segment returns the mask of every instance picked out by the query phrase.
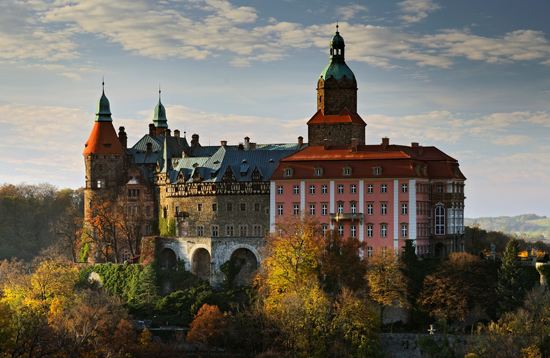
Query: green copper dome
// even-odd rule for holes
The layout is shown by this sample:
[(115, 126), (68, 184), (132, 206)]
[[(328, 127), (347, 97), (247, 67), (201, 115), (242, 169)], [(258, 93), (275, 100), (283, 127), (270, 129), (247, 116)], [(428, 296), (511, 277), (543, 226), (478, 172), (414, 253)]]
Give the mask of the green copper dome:
[(96, 117), (95, 121), (98, 122), (112, 122), (110, 107), (110, 105), (109, 101), (105, 95), (104, 90), (104, 84), (103, 82), (103, 87), (102, 94), (98, 102), (97, 109)]
[(168, 128), (168, 127), (165, 108), (161, 102), (160, 95), (160, 89), (159, 91), (159, 101), (155, 108), (153, 121), (155, 125), (156, 128)]
[(330, 42), (330, 62), (324, 69), (320, 75), (320, 78), (326, 80), (333, 77), (338, 81), (346, 77), (353, 81), (355, 77), (353, 73), (349, 67), (345, 63), (345, 55), (344, 57), (345, 49), (345, 43), (343, 37), (339, 33), (337, 24), (337, 30), (335, 34), (332, 38)]

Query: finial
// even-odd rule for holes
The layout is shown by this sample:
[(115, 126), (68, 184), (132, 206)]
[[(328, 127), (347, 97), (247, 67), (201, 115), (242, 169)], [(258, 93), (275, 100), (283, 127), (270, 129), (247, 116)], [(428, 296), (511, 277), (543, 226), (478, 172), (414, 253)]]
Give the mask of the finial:
[(159, 83), (159, 103), (161, 100), (161, 86)]
[(339, 27), (338, 22), (337, 20), (336, 30), (336, 34), (338, 34), (338, 29)]
[(105, 86), (104, 80), (104, 76), (102, 76), (102, 90), (104, 93), (104, 84)]

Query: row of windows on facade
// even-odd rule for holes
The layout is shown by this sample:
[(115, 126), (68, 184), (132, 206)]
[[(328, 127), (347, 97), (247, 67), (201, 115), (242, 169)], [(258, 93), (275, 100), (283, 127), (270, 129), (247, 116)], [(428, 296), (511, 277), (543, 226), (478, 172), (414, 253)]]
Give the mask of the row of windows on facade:
[[(225, 236), (230, 237), (238, 236), (243, 237), (249, 237), (249, 229), (248, 225), (238, 225), (238, 231), (235, 231), (235, 225), (225, 225), (225, 232), (220, 232), (220, 227), (217, 225), (212, 225), (210, 228), (210, 235), (213, 237)], [(261, 225), (252, 225), (252, 237), (261, 237), (263, 234)], [(201, 225), (196, 226), (196, 234), (199, 238), (205, 235), (205, 227)], [(267, 231), (264, 233), (267, 234)]]
[[(240, 211), (246, 211), (247, 209), (247, 203), (242, 202), (244, 203), (238, 203), (237, 206), (237, 210)], [(225, 208), (226, 211), (232, 211), (234, 210), (234, 206), (232, 202), (227, 202)], [(206, 210), (206, 206), (201, 203), (197, 203), (197, 212), (201, 212)], [(216, 212), (220, 209), (217, 203), (212, 203), (210, 208), (212, 212)], [(253, 203), (253, 211), (257, 211), (257, 212), (261, 211), (261, 204), (259, 203)], [(176, 215), (180, 213), (179, 206), (175, 206), (175, 209)]]
[[(351, 176), (353, 171), (352, 167), (348, 165), (342, 167), (342, 175), (345, 176)], [(290, 166), (288, 166), (284, 168), (284, 177), (292, 177), (294, 174), (294, 168)], [(320, 166), (316, 166), (314, 169), (313, 174), (314, 176), (319, 177), (323, 176), (324, 172), (324, 168)], [(381, 175), (382, 173), (382, 168), (380, 165), (377, 165), (373, 166), (372, 174), (375, 175)]]
[[(385, 238), (388, 237), (388, 224), (384, 223), (379, 225), (380, 229), (379, 233), (381, 238)], [(366, 237), (370, 238), (374, 237), (374, 229), (375, 225), (369, 222), (366, 226)], [(358, 233), (357, 229), (357, 225), (351, 224), (349, 227), (349, 237), (356, 238)], [(408, 237), (408, 223), (402, 223), (400, 232), (403, 239)], [(340, 237), (344, 237), (345, 233), (345, 224), (339, 224), (335, 227)], [(329, 230), (329, 224), (321, 224), (322, 232), (324, 237)]]
[[(349, 194), (357, 194), (357, 184), (349, 184)], [(345, 188), (344, 184), (337, 184), (337, 194), (345, 194)], [(380, 193), (387, 193), (388, 188), (387, 184), (380, 184)], [(367, 193), (370, 194), (374, 193), (374, 184), (367, 184)], [(328, 185), (323, 184), (321, 187), (321, 194), (328, 194)], [(300, 194), (300, 190), (299, 185), (293, 185), (293, 191), (292, 193), (296, 195)], [(408, 184), (401, 184), (401, 193), (408, 193)], [(309, 194), (316, 194), (316, 185), (309, 185)], [(281, 195), (284, 193), (282, 185), (277, 185), (277, 194)]]
[[(317, 205), (311, 202), (308, 207), (308, 214), (313, 216), (317, 214)], [(417, 215), (422, 215), (426, 210), (420, 209), (426, 207), (430, 204), (421, 202), (423, 203), (417, 203)], [(366, 215), (374, 215), (374, 203), (366, 203)], [(400, 210), (401, 215), (409, 215), (408, 203), (401, 203)], [(358, 213), (357, 208), (357, 202), (351, 201), (349, 204), (349, 213)], [(388, 209), (388, 204), (384, 203), (380, 203), (380, 215), (387, 215)], [(341, 214), (345, 213), (345, 206), (344, 202), (337, 202), (337, 213)], [(328, 216), (328, 204), (321, 204), (321, 216)], [(280, 216), (284, 215), (284, 204), (277, 204), (277, 215)], [(293, 204), (293, 215), (300, 215), (300, 204)]]

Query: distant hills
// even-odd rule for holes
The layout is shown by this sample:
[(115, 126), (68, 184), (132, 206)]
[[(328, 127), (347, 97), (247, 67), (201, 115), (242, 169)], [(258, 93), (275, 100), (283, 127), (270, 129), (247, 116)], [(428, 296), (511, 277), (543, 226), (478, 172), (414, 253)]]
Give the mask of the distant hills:
[(545, 216), (539, 216), (535, 214), (523, 214), (525, 215), (511, 216), (488, 217), (472, 218), (465, 218), (465, 226), (473, 226), (476, 222), (480, 228), (489, 231), (500, 231), (504, 233), (514, 234), (518, 236), (525, 236), (543, 239), (550, 239), (550, 219)]

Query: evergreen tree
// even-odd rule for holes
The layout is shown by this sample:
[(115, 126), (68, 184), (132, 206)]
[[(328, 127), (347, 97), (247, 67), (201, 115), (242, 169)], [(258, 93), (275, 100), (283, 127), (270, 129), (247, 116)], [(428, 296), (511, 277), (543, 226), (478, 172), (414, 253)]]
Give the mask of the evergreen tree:
[(136, 293), (135, 300), (137, 308), (142, 310), (146, 312), (150, 319), (151, 318), (153, 309), (158, 299), (158, 288), (156, 284), (156, 273), (152, 265), (147, 265), (139, 275), (139, 284), (136, 289)]
[(514, 311), (517, 308), (521, 306), (525, 293), (524, 280), (524, 276), (521, 265), (521, 259), (519, 256), (520, 245), (517, 239), (513, 238), (507, 244), (506, 249), (498, 275), (497, 293), (499, 306), (497, 312), (499, 316), (506, 312)]

